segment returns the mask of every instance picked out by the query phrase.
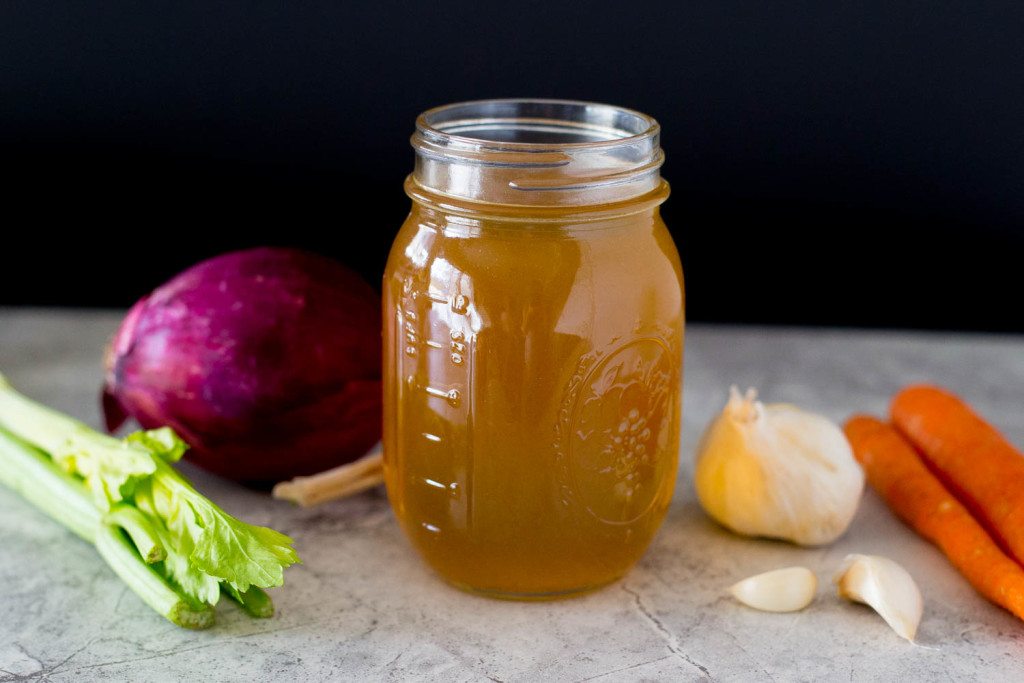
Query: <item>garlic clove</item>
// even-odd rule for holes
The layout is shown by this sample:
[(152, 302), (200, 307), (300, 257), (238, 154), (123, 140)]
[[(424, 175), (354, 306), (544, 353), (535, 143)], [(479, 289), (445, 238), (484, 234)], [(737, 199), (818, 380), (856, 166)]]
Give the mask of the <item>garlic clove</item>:
[(772, 612), (791, 612), (803, 609), (814, 599), (817, 589), (817, 578), (809, 569), (802, 567), (789, 567), (752, 576), (733, 585), (730, 589), (731, 594), (740, 602), (755, 609)]
[(898, 635), (913, 642), (923, 611), (923, 600), (920, 592), (912, 577), (902, 566), (885, 557), (854, 554), (846, 557), (842, 567), (834, 579), (839, 595), (849, 600), (869, 605), (879, 614)]

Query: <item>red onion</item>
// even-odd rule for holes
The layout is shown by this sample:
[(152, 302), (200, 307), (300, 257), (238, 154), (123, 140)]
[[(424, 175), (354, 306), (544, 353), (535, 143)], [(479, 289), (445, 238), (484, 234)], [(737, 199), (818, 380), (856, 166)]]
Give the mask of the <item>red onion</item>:
[(146, 428), (168, 425), (192, 446), (186, 457), (215, 473), (243, 482), (264, 483), (320, 471), (358, 458), (379, 440), (381, 429), (381, 319), (379, 295), (355, 273), (327, 257), (290, 249), (258, 248), (219, 256), (192, 266), (136, 303), (127, 314), (108, 351), (104, 406), (108, 430), (115, 430), (130, 415)]

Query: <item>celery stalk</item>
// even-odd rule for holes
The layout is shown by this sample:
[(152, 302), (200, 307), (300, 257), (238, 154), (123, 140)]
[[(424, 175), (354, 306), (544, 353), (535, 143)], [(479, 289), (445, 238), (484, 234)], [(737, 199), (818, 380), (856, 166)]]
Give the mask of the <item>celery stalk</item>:
[(148, 605), (176, 625), (192, 629), (208, 629), (214, 623), (214, 611), (206, 605), (193, 605), (176, 592), (152, 567), (145, 564), (121, 528), (101, 523), (96, 533), (96, 547), (100, 554), (120, 578)]
[(82, 422), (35, 402), (19, 393), (0, 374), (0, 426), (11, 434), (43, 452), (60, 468), (80, 475), (93, 496), (94, 505), (105, 511), (129, 495), (135, 483), (152, 474), (156, 466), (146, 449), (126, 440), (119, 440), (92, 430)]
[(99, 512), (93, 504), (89, 493), (80, 479), (61, 470), (42, 452), (0, 428), (0, 483), (14, 490), (38, 508), (88, 542), (95, 544), (102, 557), (125, 583), (148, 604), (176, 624), (190, 628), (206, 628), (213, 623), (213, 611), (206, 607), (196, 608), (175, 592), (161, 577), (142, 562), (144, 557), (152, 557), (157, 549), (163, 553), (148, 523), (137, 510), (120, 505), (107, 515), (112, 524), (122, 527), (135, 539), (151, 541), (142, 557), (125, 539), (119, 528), (102, 524)]
[(153, 524), (136, 508), (122, 503), (115, 506), (103, 517), (104, 523), (122, 528), (132, 540), (142, 559), (148, 564), (163, 561), (166, 557), (166, 551), (159, 539)]
[(95, 449), (124, 450), (124, 445), (119, 439), (97, 432), (78, 420), (31, 400), (14, 390), (4, 376), (0, 373), (0, 412), (3, 416), (3, 427), (20, 438), (31, 443), (55, 459), (70, 453)]
[(195, 489), (171, 464), (179, 459), (188, 446), (169, 428), (137, 432), (121, 440), (96, 432), (79, 421), (48, 408), (18, 393), (0, 376), (0, 483), (10, 487), (55, 519), (95, 545), (112, 569), (149, 605), (176, 624), (190, 628), (204, 628), (213, 624), (213, 608), (224, 591), (254, 617), (272, 616), (274, 604), (262, 589), (283, 584), (283, 569), (300, 561), (288, 537), (272, 529), (247, 524), (229, 515)]
[(100, 515), (81, 479), (65, 472), (59, 468), (42, 452), (19, 439), (0, 427), (0, 482), (15, 491), (38, 508), (88, 542), (94, 542), (96, 528), (100, 522)]
[(230, 598), (236, 602), (251, 616), (258, 618), (268, 618), (274, 616), (274, 606), (270, 594), (256, 586), (252, 586), (244, 592), (240, 592), (229, 584), (222, 583), (221, 588)]

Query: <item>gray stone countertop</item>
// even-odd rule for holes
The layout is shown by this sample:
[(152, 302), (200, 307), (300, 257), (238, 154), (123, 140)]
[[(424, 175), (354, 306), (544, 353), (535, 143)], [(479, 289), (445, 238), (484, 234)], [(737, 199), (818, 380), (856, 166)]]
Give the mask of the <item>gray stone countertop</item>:
[[(621, 582), (581, 598), (547, 603), (500, 602), (459, 592), (432, 575), (401, 535), (381, 490), (311, 509), (296, 508), (184, 466), (198, 487), (235, 515), (291, 534), (305, 563), (288, 570), (284, 587), (273, 592), (279, 613), (271, 620), (254, 620), (222, 602), (214, 629), (197, 633), (179, 629), (157, 616), (117, 579), (91, 548), (8, 490), (0, 489), (0, 681), (163, 680), (201, 681), (356, 680), (521, 681), (552, 680), (1024, 680), (1024, 624), (980, 598), (937, 551), (901, 524), (869, 489), (849, 533), (829, 548), (809, 549), (736, 537), (710, 522), (697, 506), (690, 479), (695, 443), (708, 419), (722, 407), (730, 383), (757, 386), (765, 400), (791, 402), (841, 420), (857, 410), (882, 414), (893, 391), (911, 381), (935, 381), (959, 392), (1017, 443), (1024, 443), (1024, 344), (1021, 337), (691, 325), (687, 338), (682, 465), (675, 498), (661, 531), (638, 566)], [(0, 369), (25, 393), (97, 425), (102, 349), (121, 317), (117, 313), (0, 309)], [(901, 641), (871, 609), (839, 602), (829, 580), (843, 556), (852, 552), (883, 554), (903, 564), (917, 580), (927, 601), (917, 646)], [(819, 573), (819, 598), (806, 610), (793, 614), (766, 614), (747, 609), (726, 597), (725, 587), (748, 575), (798, 563)]]

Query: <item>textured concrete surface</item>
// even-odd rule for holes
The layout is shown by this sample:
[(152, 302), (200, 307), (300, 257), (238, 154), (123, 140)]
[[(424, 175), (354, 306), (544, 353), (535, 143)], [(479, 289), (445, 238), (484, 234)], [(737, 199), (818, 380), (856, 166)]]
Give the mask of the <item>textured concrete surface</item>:
[[(410, 680), (911, 680), (1024, 680), (1024, 624), (979, 598), (938, 553), (895, 520), (870, 491), (849, 533), (832, 547), (811, 550), (735, 537), (709, 522), (696, 505), (689, 478), (694, 445), (706, 420), (723, 405), (729, 383), (758, 386), (766, 399), (790, 401), (840, 419), (855, 411), (883, 411), (889, 395), (904, 382), (939, 381), (962, 393), (1020, 444), (1024, 439), (1024, 338), (691, 326), (687, 344), (683, 464), (674, 504), (663, 528), (639, 566), (621, 582), (584, 598), (552, 603), (505, 603), (462, 594), (435, 578), (404, 541), (380, 491), (310, 510), (294, 508), (188, 468), (198, 487), (238, 516), (292, 534), (306, 563), (287, 571), (287, 585), (274, 593), (280, 613), (272, 620), (251, 620), (226, 603), (218, 607), (218, 625), (206, 632), (185, 632), (157, 617), (120, 583), (90, 548), (5, 489), (0, 493), (0, 680)], [(25, 392), (96, 424), (102, 348), (120, 317), (114, 314), (0, 310), (0, 368)], [(848, 552), (884, 553), (905, 565), (917, 579), (927, 600), (918, 646), (901, 642), (871, 610), (835, 600), (828, 579)], [(724, 596), (724, 588), (744, 576), (797, 563), (816, 570), (822, 582), (817, 601), (801, 613), (780, 616), (750, 611)]]

